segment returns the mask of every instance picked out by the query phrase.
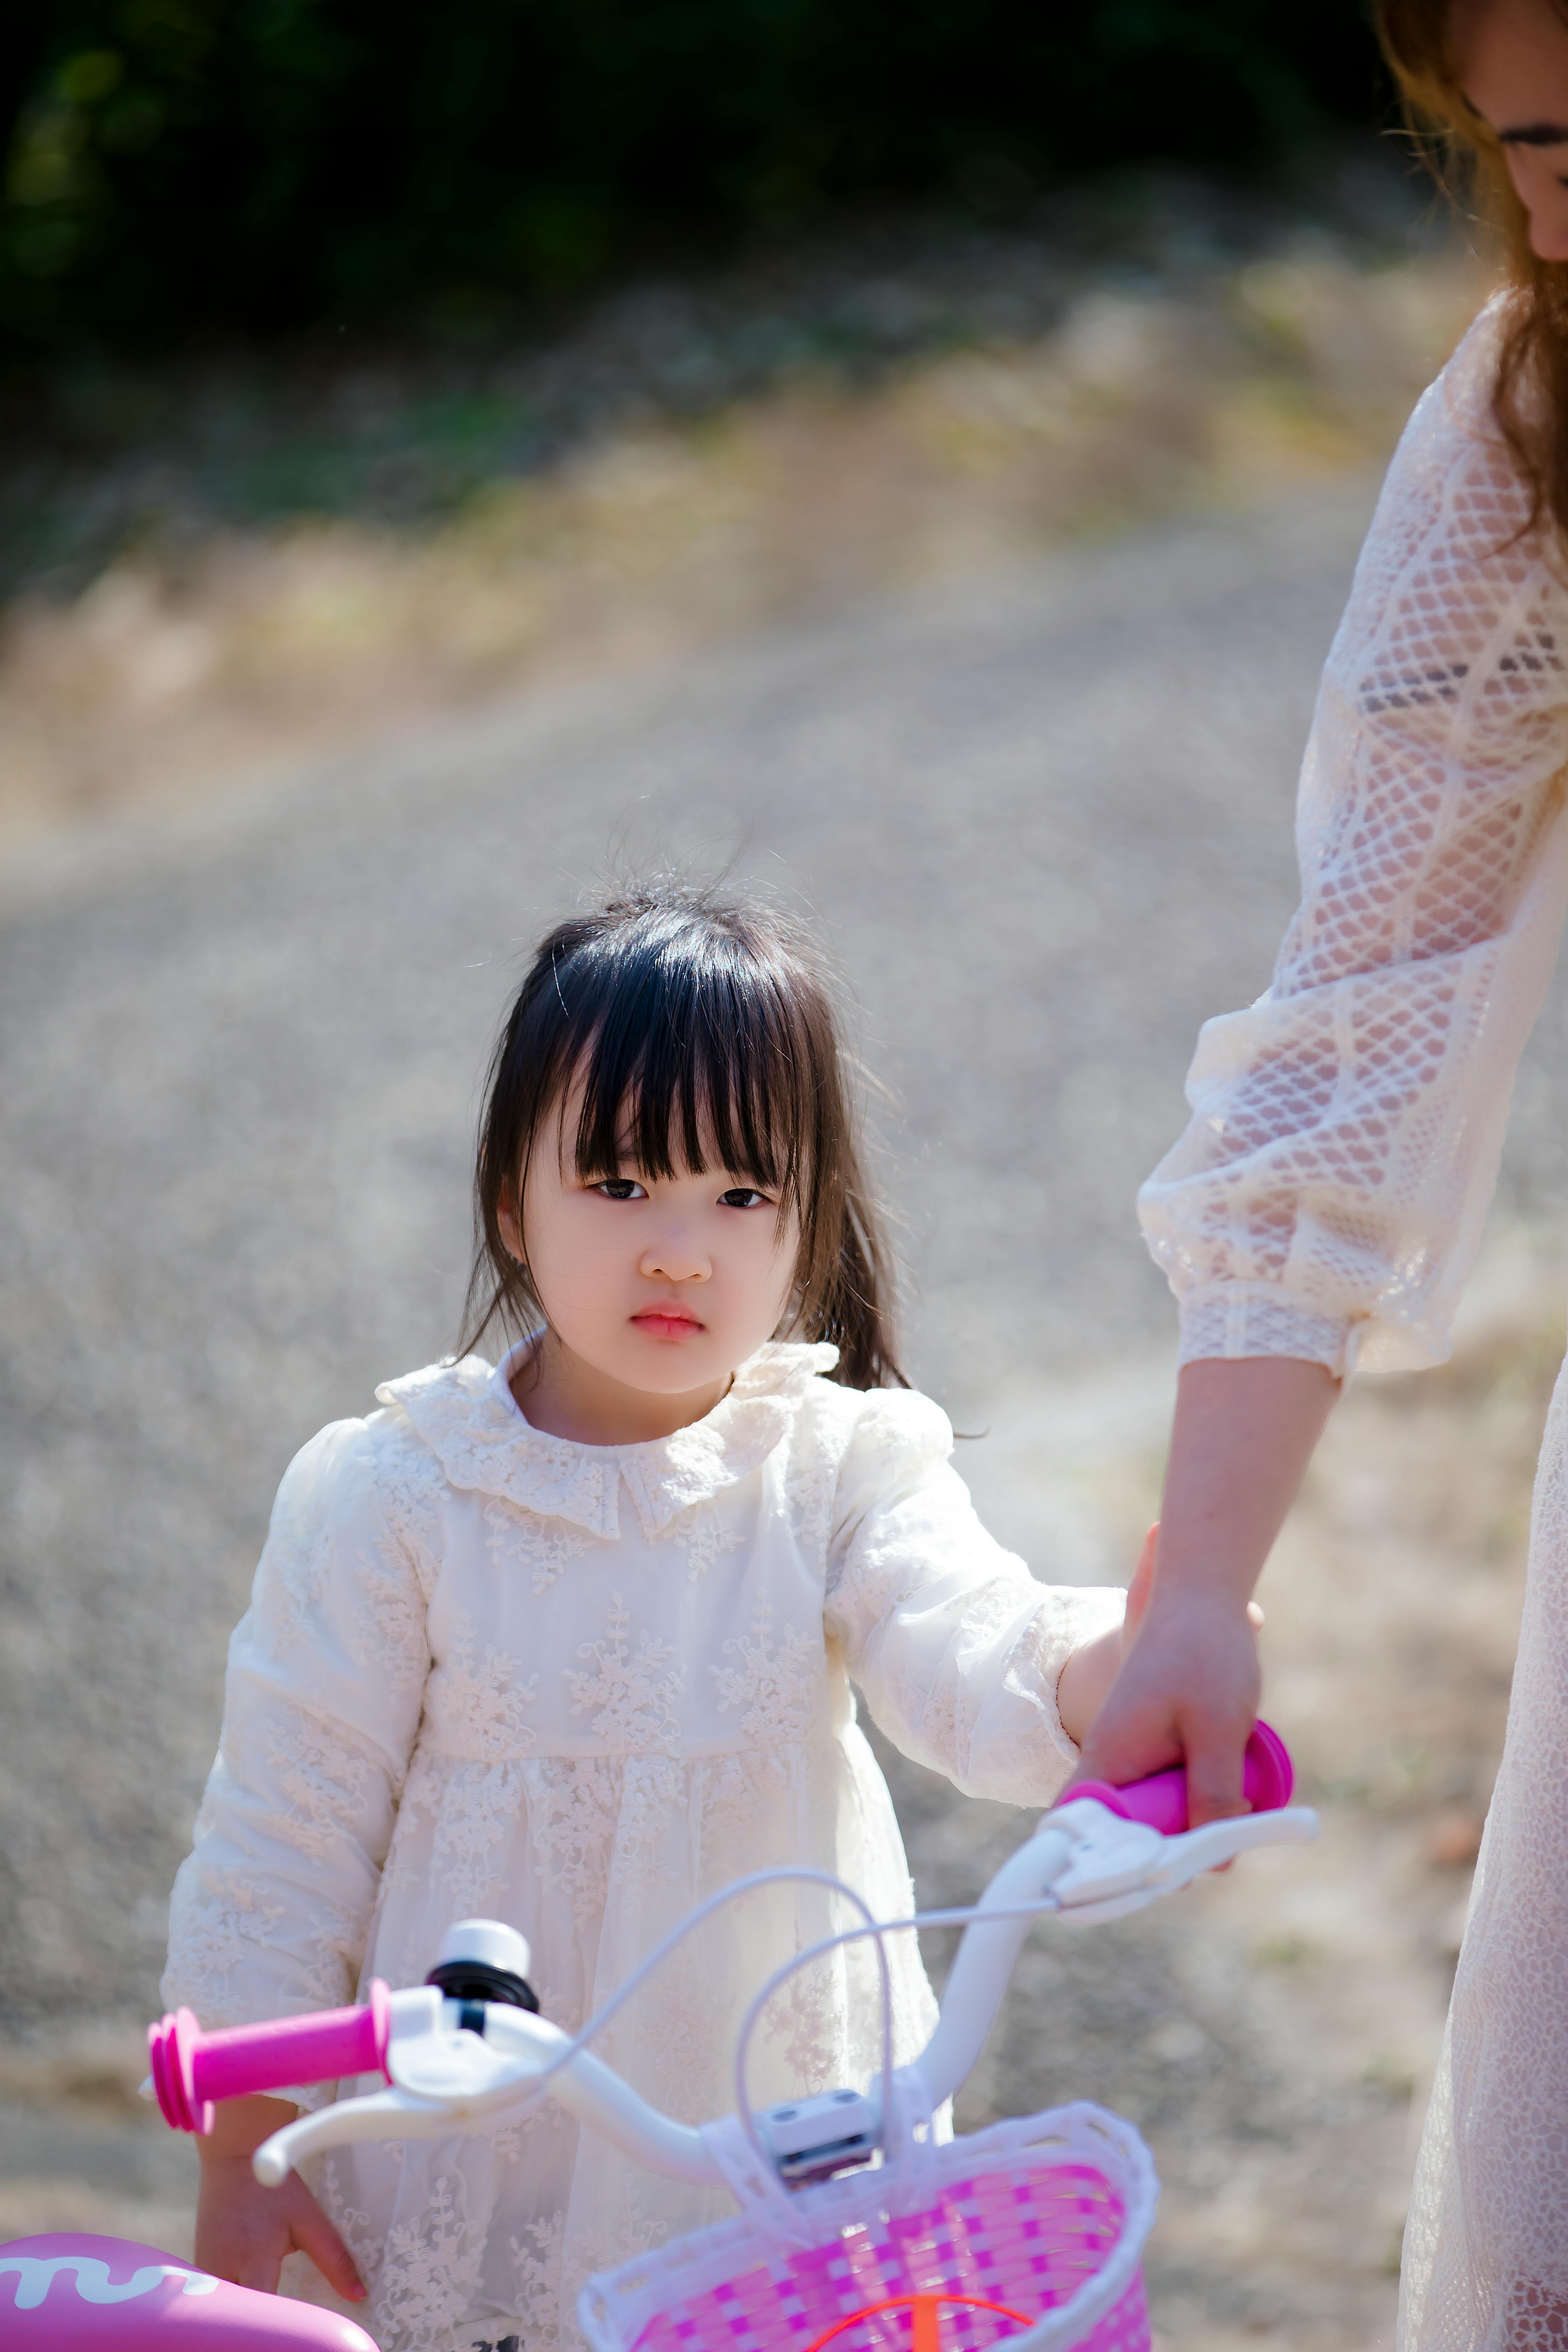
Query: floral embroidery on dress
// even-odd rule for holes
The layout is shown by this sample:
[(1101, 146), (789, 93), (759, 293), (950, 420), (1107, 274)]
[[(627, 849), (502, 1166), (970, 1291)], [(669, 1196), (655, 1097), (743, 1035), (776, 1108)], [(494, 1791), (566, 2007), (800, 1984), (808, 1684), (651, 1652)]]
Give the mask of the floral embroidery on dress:
[(727, 2105), (723, 2059), (715, 2032), (713, 1987), (690, 1946), (682, 1947), (660, 1973), (647, 2023), (638, 2037), (639, 2053), (649, 2061), (657, 2103), (678, 2120), (695, 2126), (710, 2119)]
[(266, 1826), (275, 1834), (313, 1861), (322, 1861), (342, 1836), (376, 1780), (377, 1766), (363, 1748), (351, 1741), (343, 1730), (304, 1708), (283, 1708), (270, 1725), (266, 1755), (278, 1793), (288, 1800), (289, 1810), (266, 1815)]
[(430, 2185), (428, 2201), (417, 2221), (396, 2223), (389, 2231), (374, 2297), (375, 2316), (386, 2352), (430, 2352), (470, 2302), (478, 2285), (485, 2233), (470, 2225), (465, 2214), (466, 2185), (461, 2173), (441, 2172)]
[(376, 1455), (376, 1486), (383, 1517), (395, 1543), (413, 1569), (426, 1602), (434, 1585), (443, 1550), (440, 1529), (441, 1503), (448, 1488), (441, 1465), (401, 1416), (378, 1444)]
[(822, 1642), (785, 1627), (782, 1646), (774, 1649), (772, 1630), (772, 1606), (760, 1589), (754, 1601), (752, 1632), (725, 1639), (722, 1654), (739, 1661), (734, 1666), (710, 1665), (708, 1670), (715, 1684), (720, 1713), (741, 1710), (739, 1729), (752, 1741), (776, 1745), (802, 1739), (809, 1726), (822, 1660)]
[(553, 1585), (563, 1570), (586, 1551), (592, 1538), (583, 1529), (567, 1519), (544, 1517), (497, 1497), (488, 1502), (484, 1514), (489, 1558), (500, 1572), (526, 1569), (530, 1575), (533, 1598), (542, 1598)]
[(675, 1759), (654, 1755), (628, 1758), (621, 1768), (622, 1785), (612, 1864), (618, 1883), (636, 1897), (645, 1895), (652, 1885), (671, 1876), (670, 1865), (658, 1860), (656, 1848), (677, 1811), (684, 1807), (687, 1790), (686, 1768)]
[(531, 2219), (508, 2242), (513, 2274), (518, 2315), (530, 2347), (555, 2342), (561, 2327), (561, 2282), (566, 2216), (563, 2208), (551, 2214)]
[(350, 2203), (346, 2168), (339, 2151), (331, 2151), (322, 2159), (321, 2183), (321, 2200), (331, 2219), (343, 2239), (362, 2281), (370, 2282), (377, 2276), (384, 2259), (384, 2241), (375, 2231), (371, 2215)]
[(353, 1652), (360, 1664), (383, 1677), (389, 1691), (400, 1692), (422, 1686), (430, 1664), (426, 1627), (426, 1596), (416, 1583), (412, 1588), (407, 1569), (398, 1559), (380, 1559), (363, 1549), (358, 1561), (361, 1593), (354, 1610)]
[(529, 1780), (531, 1841), (546, 1886), (569, 1895), (575, 1922), (581, 1927), (598, 1916), (605, 1902), (610, 1847), (616, 1830), (618, 1798), (617, 1777), (610, 1759), (600, 1758), (552, 1758), (540, 1759)]
[(700, 1808), (701, 1851), (704, 1873), (721, 1873), (731, 1858), (760, 1839), (783, 1833), (776, 1813), (792, 1783), (792, 1768), (799, 1759), (775, 1748), (722, 1754), (701, 1761), (700, 1785), (695, 1780), (690, 1801)]
[(272, 1573), (255, 1610), (256, 1621), (273, 1655), (281, 1657), (290, 1643), (299, 1641), (301, 1617), (319, 1603), (331, 1559), (331, 1533), (321, 1529), (309, 1541), (292, 1540), (293, 1531), (285, 1534), (275, 1527), (268, 1539), (267, 1559)]
[(452, 1916), (479, 1915), (502, 1883), (498, 1864), (507, 1829), (525, 1812), (524, 1783), (521, 1766), (517, 1761), (493, 1763), (467, 1759), (450, 1763), (435, 1812), (433, 1845), (428, 1865), (429, 1875), (445, 1885)]
[(833, 1510), (843, 1450), (843, 1431), (834, 1425), (836, 1418), (826, 1409), (824, 1401), (814, 1400), (815, 1411), (798, 1417), (789, 1437), (784, 1466), (784, 1495), (791, 1529), (813, 1563), (825, 1562), (832, 1527)]
[(455, 1752), (503, 1762), (531, 1751), (538, 1737), (523, 1713), (537, 1695), (538, 1674), (521, 1679), (520, 1663), (491, 1642), (486, 1641), (481, 1657), (476, 1657), (476, 1635), (470, 1613), (458, 1614), (452, 1649), (433, 1677), (427, 1709), (443, 1742)]
[(742, 1549), (743, 1535), (712, 1499), (688, 1507), (664, 1531), (664, 1538), (682, 1543), (686, 1550), (689, 1581), (695, 1583), (707, 1574), (719, 1559)]
[(764, 2039), (781, 2049), (799, 2094), (812, 2096), (830, 2089), (838, 2072), (839, 2002), (833, 1999), (831, 1970), (819, 1964), (795, 1973), (774, 1995), (765, 2013)]
[(635, 1654), (629, 1651), (630, 1616), (621, 1594), (614, 1593), (605, 1638), (578, 1645), (578, 1655), (596, 1661), (597, 1672), (586, 1674), (563, 1669), (574, 1715), (592, 1713), (591, 1729), (613, 1753), (627, 1754), (652, 1749), (672, 1750), (681, 1730), (672, 1703), (683, 1690), (682, 1669), (668, 1667), (675, 1650), (645, 1629), (638, 1634)]
[(446, 1763), (423, 1745), (416, 1750), (402, 1795), (388, 1852), (381, 1871), (372, 1929), (372, 1941), (379, 1928), (381, 1916), (392, 1896), (426, 1885), (428, 1874), (428, 1860), (419, 1853), (419, 1834), (426, 1818), (433, 1822), (446, 1770)]
[[(335, 1906), (335, 1933), (331, 1911), (318, 1925), (315, 1945), (300, 1972), (299, 1984), (307, 2009), (329, 2009), (346, 2004), (352, 1998), (363, 1948), (363, 1933), (358, 1921), (341, 1906)], [(320, 2095), (320, 2104), (328, 2104), (328, 2093), (324, 2086)]]
[(171, 1941), (177, 1937), (182, 1964), (181, 1998), (195, 2008), (209, 2028), (225, 2022), (237, 1987), (264, 1952), (287, 1913), (283, 1902), (265, 1902), (260, 1889), (232, 1870), (210, 1875), (198, 1893), (177, 1884), (171, 1904)]

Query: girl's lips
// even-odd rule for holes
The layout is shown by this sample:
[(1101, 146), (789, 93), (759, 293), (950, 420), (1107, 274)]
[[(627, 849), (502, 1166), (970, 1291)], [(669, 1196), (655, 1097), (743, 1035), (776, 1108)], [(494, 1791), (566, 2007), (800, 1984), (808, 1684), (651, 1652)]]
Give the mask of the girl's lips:
[(632, 1318), (636, 1327), (658, 1338), (677, 1340), (702, 1331), (706, 1328), (695, 1316), (679, 1307), (648, 1309)]

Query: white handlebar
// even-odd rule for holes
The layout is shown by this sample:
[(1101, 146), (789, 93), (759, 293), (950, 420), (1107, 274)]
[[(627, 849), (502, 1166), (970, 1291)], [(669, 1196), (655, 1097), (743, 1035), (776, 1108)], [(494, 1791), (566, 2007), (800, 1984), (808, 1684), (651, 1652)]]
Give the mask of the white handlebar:
[[(1045, 1898), (1071, 1864), (1075, 1850), (1072, 1840), (1056, 1826), (1043, 1826), (995, 1874), (975, 1904), (976, 1919), (965, 1929), (944, 1988), (937, 2025), (918, 2064), (934, 2108), (956, 2093), (971, 2074), (987, 2040), (1022, 1946), (1035, 1922), (1036, 1914), (1017, 1909)], [(1010, 1909), (1013, 1916), (987, 1923), (985, 1913)]]
[[(722, 2179), (700, 2129), (677, 2123), (654, 2108), (583, 2044), (599, 2021), (574, 2040), (539, 2016), (500, 2002), (484, 2004), (483, 2038), (460, 2021), (473, 2008), (421, 1988), (391, 1995), (390, 2088), (300, 2117), (260, 2145), (252, 2161), (258, 2180), (278, 2186), (303, 2156), (328, 2147), (359, 2141), (435, 2137), (494, 2128), (542, 2096), (554, 2097), (581, 2122), (633, 2158), (672, 2179), (705, 2185)], [(1042, 1910), (1089, 1923), (1134, 1911), (1245, 1851), (1266, 1844), (1305, 1843), (1317, 1835), (1317, 1816), (1307, 1808), (1279, 1809), (1230, 1818), (1172, 1838), (1120, 1817), (1088, 1797), (1057, 1808), (997, 1872), (972, 1910), (943, 1993), (937, 2027), (918, 2065), (934, 2106), (953, 2095), (972, 2072), (991, 2030), (1024, 1939)], [(875, 2084), (859, 2104), (874, 2137), (881, 2126), (879, 2088)], [(885, 1925), (903, 1928), (926, 1923), (918, 1917)]]
[[(304, 2156), (329, 2146), (395, 2137), (430, 2137), (498, 2127), (526, 2102), (539, 2079), (572, 2043), (562, 2029), (528, 2011), (498, 2003), (486, 2004), (484, 2039), (456, 2025), (458, 2003), (436, 2000), (440, 2014), (403, 2025), (395, 1994), (389, 2064), (393, 2087), (302, 2116), (264, 2142), (253, 2161), (258, 2179), (278, 2185)], [(634, 2158), (669, 2178), (710, 2184), (721, 2178), (697, 2129), (661, 2115), (591, 2052), (578, 2050), (550, 2079), (549, 2091), (575, 2118)]]

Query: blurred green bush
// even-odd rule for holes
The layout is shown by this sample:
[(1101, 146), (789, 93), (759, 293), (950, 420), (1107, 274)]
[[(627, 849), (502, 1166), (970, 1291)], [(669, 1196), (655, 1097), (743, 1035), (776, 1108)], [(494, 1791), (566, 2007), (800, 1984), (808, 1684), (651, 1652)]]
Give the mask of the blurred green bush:
[(1279, 160), (1338, 121), (1375, 120), (1385, 100), (1360, 0), (1278, 10), (1247, 0), (25, 0), (0, 23), (0, 107), (5, 114), (5, 190), (0, 217), (0, 332), (14, 350), (359, 320), (439, 296), (453, 317), (587, 284), (609, 268), (696, 237), (800, 225), (845, 199), (933, 195), (981, 213), (1004, 213), (1061, 175), (1151, 157), (1256, 165)]

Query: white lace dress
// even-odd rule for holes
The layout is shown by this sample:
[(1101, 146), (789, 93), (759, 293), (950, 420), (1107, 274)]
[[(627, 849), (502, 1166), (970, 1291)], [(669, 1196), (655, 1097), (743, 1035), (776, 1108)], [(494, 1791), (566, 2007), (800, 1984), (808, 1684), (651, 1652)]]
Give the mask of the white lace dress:
[[(423, 1981), (448, 1923), (476, 1914), (504, 1917), (529, 1937), (544, 2014), (576, 2025), (701, 1897), (761, 1865), (800, 1862), (838, 1873), (887, 1917), (910, 1907), (909, 1874), (887, 1789), (855, 1720), (851, 1674), (889, 1737), (968, 1792), (1043, 1806), (1075, 1764), (1054, 1697), (1060, 1668), (1077, 1645), (1121, 1620), (1121, 1592), (1045, 1588), (985, 1533), (948, 1460), (952, 1433), (937, 1407), (911, 1391), (858, 1392), (828, 1381), (832, 1348), (779, 1344), (760, 1350), (713, 1413), (667, 1441), (609, 1450), (534, 1432), (510, 1397), (508, 1372), (472, 1357), (389, 1383), (374, 1415), (332, 1425), (303, 1449), (284, 1477), (248, 1612), (232, 1640), (221, 1748), (174, 1894), (165, 1996), (213, 2027), (345, 2002), (375, 1974), (400, 1987)], [(544, 2352), (564, 2333), (585, 2273), (731, 2207), (728, 2196), (667, 2184), (584, 2136), (552, 2105), (494, 2136), (337, 2153), (311, 2176), (372, 2288), (371, 2326), (388, 2352), (461, 2352), (511, 2337)], [(742, 2011), (773, 1966), (848, 1918), (818, 1889), (781, 1887), (721, 1913), (612, 2024), (599, 2051), (654, 2102), (689, 2122), (729, 2110), (729, 2061)], [(868, 2078), (880, 2058), (873, 1961), (857, 1955), (795, 1979), (757, 2039), (752, 2079), (759, 2100)], [(934, 2010), (912, 1937), (895, 1948), (899, 2062), (922, 2046)], [(296, 2263), (289, 2291), (327, 2297)]]
[[(1327, 667), (1302, 777), (1298, 836), (1304, 892), (1263, 999), (1204, 1028), (1187, 1085), (1194, 1119), (1140, 1196), (1145, 1234), (1182, 1300), (1183, 1359), (1273, 1355), (1396, 1370), (1438, 1362), (1492, 1191), (1516, 1061), (1552, 970), (1568, 891), (1568, 593), (1528, 525), (1529, 499), (1492, 417), (1490, 392), (1501, 309), (1492, 307), (1415, 410), (1390, 474)], [(1502, 1770), (1494, 1795), (1406, 2237), (1400, 2339), (1404, 2352), (1498, 2352), (1561, 2346), (1568, 2318), (1568, 1387), (1560, 1380), (1538, 1473), (1528, 1596)]]

